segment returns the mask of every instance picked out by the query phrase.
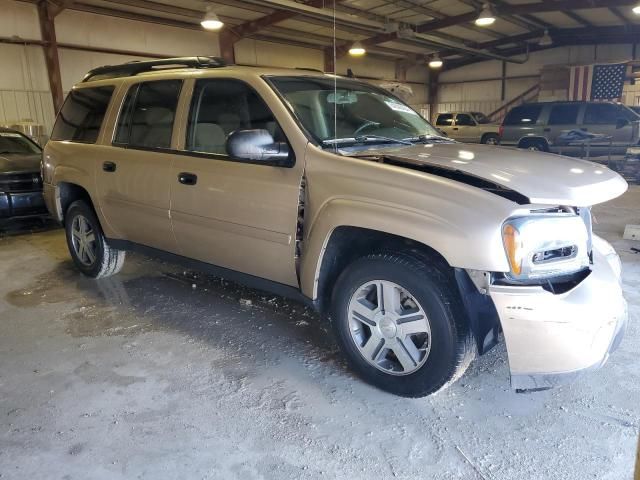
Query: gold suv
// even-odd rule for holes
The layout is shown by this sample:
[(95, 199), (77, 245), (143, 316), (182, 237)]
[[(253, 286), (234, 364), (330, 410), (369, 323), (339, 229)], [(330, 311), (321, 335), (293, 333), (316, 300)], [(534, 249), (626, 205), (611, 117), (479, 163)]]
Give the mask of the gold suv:
[(578, 160), (483, 145), (468, 146), (444, 137), (417, 113), (393, 95), (370, 84), (313, 71), (226, 66), (217, 58), (193, 57), (130, 63), (93, 69), (68, 95), (43, 156), (44, 195), (51, 214), (65, 225), (69, 250), (78, 270), (95, 279), (119, 272), (127, 250), (136, 249), (308, 302), (331, 321), (337, 339), (354, 370), (373, 385), (399, 395), (416, 397), (435, 393), (462, 375), (475, 355), (487, 352), (504, 332), (514, 389), (546, 389), (584, 370), (602, 365), (621, 340), (628, 315), (620, 284), (620, 261), (613, 248), (591, 232), (591, 206), (622, 194), (628, 186), (621, 177), (607, 168)]

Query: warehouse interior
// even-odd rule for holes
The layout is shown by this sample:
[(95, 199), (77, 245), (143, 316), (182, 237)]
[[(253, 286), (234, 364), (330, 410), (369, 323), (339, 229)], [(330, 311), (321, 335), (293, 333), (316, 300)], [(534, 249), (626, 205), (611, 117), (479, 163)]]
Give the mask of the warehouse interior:
[[(445, 390), (424, 398), (404, 398), (380, 390), (361, 380), (338, 348), (329, 322), (311, 306), (231, 279), (134, 251), (120, 274), (102, 279), (86, 278), (73, 267), (61, 222), (50, 212), (0, 219), (0, 478), (112, 478), (311, 479), (321, 478), (544, 479), (639, 479), (640, 375), (640, 2), (634, 0), (121, 0), (0, 0), (0, 135), (25, 134), (44, 149), (49, 141), (64, 100), (93, 68), (178, 57), (217, 57), (233, 65), (348, 78), (394, 95), (429, 122), (445, 138), (462, 141), (458, 163), (469, 163), (480, 147), (535, 162), (537, 155), (561, 154), (585, 159), (629, 185), (616, 195), (613, 180), (603, 188), (593, 209), (593, 232), (611, 244), (621, 258), (621, 290), (628, 306), (625, 338), (603, 365), (558, 388), (518, 393), (510, 388), (509, 346), (503, 341), (473, 361), (465, 375)], [(588, 103), (593, 100), (625, 109), (623, 122), (606, 131), (578, 121), (578, 112), (553, 140), (546, 123), (542, 142), (519, 137), (509, 143), (510, 114), (522, 106)], [(544, 191), (546, 182), (563, 184), (552, 171), (530, 182)], [(568, 178), (565, 189), (575, 195), (589, 187)], [(506, 170), (497, 170), (492, 180), (510, 187)], [(2, 181), (3, 153), (0, 147), (0, 195), (4, 194)], [(476, 233), (465, 231), (469, 251)], [(308, 176), (307, 191), (321, 191)], [(388, 202), (383, 187), (377, 203)]]

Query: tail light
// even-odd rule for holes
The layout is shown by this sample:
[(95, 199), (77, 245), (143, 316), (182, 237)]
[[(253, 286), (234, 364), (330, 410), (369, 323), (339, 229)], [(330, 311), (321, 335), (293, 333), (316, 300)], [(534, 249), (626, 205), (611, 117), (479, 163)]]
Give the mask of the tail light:
[(502, 138), (504, 131), (504, 126), (502, 123), (499, 128), (499, 132), (498, 133), (500, 138)]

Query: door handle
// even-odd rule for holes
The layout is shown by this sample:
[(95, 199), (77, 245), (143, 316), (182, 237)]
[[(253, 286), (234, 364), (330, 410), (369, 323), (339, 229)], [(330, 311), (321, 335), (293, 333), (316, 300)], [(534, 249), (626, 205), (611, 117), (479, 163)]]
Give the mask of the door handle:
[(547, 132), (551, 132), (551, 128), (544, 128), (544, 130), (542, 131)]
[(182, 184), (190, 186), (196, 185), (197, 181), (197, 175), (187, 172), (182, 172), (178, 174), (178, 181)]
[(102, 167), (104, 172), (115, 172), (117, 167), (116, 163), (108, 161), (104, 162)]
[(458, 131), (460, 129), (456, 127), (453, 128), (454, 131)]

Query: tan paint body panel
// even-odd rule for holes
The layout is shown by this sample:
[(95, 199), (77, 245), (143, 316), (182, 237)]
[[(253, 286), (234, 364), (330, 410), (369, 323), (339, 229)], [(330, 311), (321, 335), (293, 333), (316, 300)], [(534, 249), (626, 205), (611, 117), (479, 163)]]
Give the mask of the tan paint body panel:
[(354, 226), (389, 233), (418, 241), (436, 250), (453, 266), (480, 270), (507, 271), (508, 266), (502, 245), (501, 228), (503, 220), (523, 209), (513, 203), (495, 195), (467, 185), (413, 170), (360, 159), (338, 156), (310, 145), (308, 149), (306, 174), (308, 182), (304, 243), (301, 271), (301, 285), (303, 293), (312, 298), (316, 297), (318, 276), (324, 250), (333, 231), (339, 226)]
[[(341, 226), (356, 226), (389, 233), (418, 241), (436, 250), (454, 267), (491, 271), (509, 271), (500, 232), (505, 219), (546, 205), (520, 206), (501, 197), (471, 186), (426, 173), (367, 160), (336, 155), (310, 144), (283, 102), (264, 80), (262, 75), (324, 76), (320, 73), (294, 70), (227, 67), (218, 69), (180, 70), (146, 73), (131, 77), (80, 84), (77, 88), (104, 85), (119, 85), (98, 141), (99, 146), (50, 142), (46, 152), (63, 159), (65, 168), (76, 167), (72, 176), (61, 171), (54, 181), (73, 181), (86, 187), (100, 207), (100, 217), (108, 237), (132, 240), (182, 255), (297, 287), (308, 297), (316, 299), (318, 276), (325, 248), (334, 230)], [(200, 78), (241, 80), (252, 86), (269, 106), (292, 146), (297, 161), (292, 169), (223, 160), (214, 155), (195, 156), (183, 151), (191, 92), (195, 81)], [(172, 138), (172, 153), (156, 153), (110, 146), (118, 111), (126, 91), (135, 82), (177, 78), (184, 80)], [(299, 185), (303, 174), (307, 179), (303, 248), (300, 263), (296, 266), (295, 241)], [(451, 145), (433, 148), (429, 162), (436, 163), (440, 157), (447, 165), (452, 151), (477, 149), (477, 155), (490, 154), (487, 148)], [(114, 155), (127, 165), (127, 176), (112, 179), (101, 171), (101, 162)], [(183, 186), (176, 181), (179, 172), (195, 173), (199, 178), (196, 186)], [(480, 164), (483, 169), (494, 171), (511, 154), (495, 151), (497, 166)], [(86, 167), (86, 158), (93, 158), (93, 165)], [(166, 218), (171, 226), (165, 234)]]

